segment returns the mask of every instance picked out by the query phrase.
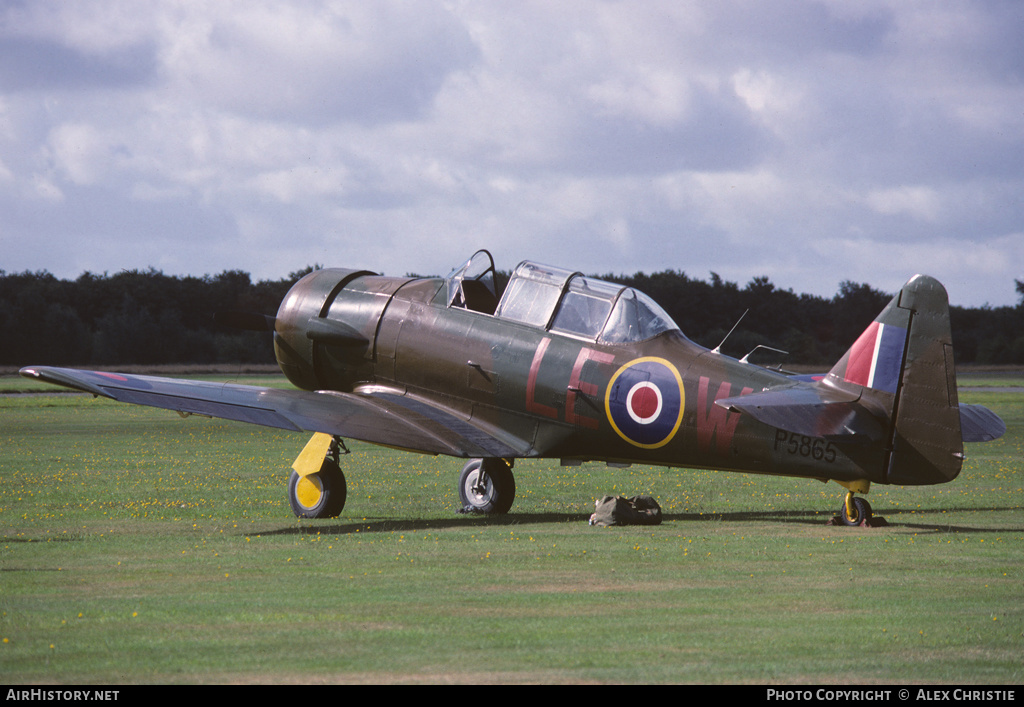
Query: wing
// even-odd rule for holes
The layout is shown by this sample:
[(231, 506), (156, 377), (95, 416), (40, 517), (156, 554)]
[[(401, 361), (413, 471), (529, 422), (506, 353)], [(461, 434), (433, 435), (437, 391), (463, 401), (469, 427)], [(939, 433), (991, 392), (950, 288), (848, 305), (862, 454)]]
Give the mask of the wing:
[(118, 401), (173, 410), (183, 414), (193, 414), (239, 421), (287, 430), (319, 432), (430, 454), (442, 454), (459, 457), (521, 457), (535, 455), (529, 443), (495, 429), (486, 429), (436, 405), (409, 397), (401, 391), (379, 389), (367, 394), (305, 391), (49, 367), (27, 367), (20, 370), (23, 376), (71, 388)]

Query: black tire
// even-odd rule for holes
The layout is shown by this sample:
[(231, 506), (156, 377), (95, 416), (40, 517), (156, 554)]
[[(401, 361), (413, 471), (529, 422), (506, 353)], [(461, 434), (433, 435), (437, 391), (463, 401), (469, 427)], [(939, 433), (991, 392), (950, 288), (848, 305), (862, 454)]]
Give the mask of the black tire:
[(855, 516), (851, 517), (848, 511), (846, 501), (842, 504), (839, 515), (844, 525), (851, 526), (859, 526), (863, 523), (871, 518), (873, 514), (870, 504), (864, 499), (859, 497), (854, 497), (852, 500)]
[(289, 501), (294, 514), (300, 518), (332, 518), (338, 516), (343, 510), (347, 496), (347, 484), (343, 473), (339, 466), (331, 459), (325, 459), (319, 471), (304, 477), (293, 471), (290, 478), (288, 488)]
[[(510, 466), (502, 459), (471, 459), (463, 468), (459, 482), (459, 495), (464, 508), (477, 512), (488, 514), (504, 514), (511, 508), (515, 495), (515, 482)], [(480, 483), (481, 467), (485, 471), (483, 483)]]

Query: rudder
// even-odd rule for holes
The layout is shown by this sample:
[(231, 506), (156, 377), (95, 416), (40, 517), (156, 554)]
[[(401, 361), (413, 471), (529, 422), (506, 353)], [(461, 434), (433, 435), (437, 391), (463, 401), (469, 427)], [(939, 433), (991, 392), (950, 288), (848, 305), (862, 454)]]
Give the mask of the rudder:
[(949, 482), (959, 474), (963, 460), (963, 445), (947, 294), (940, 282), (928, 276), (918, 275), (909, 281), (828, 374), (827, 382), (836, 387), (860, 393), (860, 402), (888, 423), (886, 484), (925, 485)]

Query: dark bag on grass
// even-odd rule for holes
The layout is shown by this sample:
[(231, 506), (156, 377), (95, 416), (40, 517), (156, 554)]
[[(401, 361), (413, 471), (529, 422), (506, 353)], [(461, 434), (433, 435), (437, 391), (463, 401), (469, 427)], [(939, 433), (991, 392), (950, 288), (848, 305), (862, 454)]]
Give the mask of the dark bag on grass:
[(659, 505), (651, 496), (636, 496), (631, 498), (606, 496), (595, 502), (595, 511), (590, 518), (590, 525), (610, 526), (617, 525), (656, 525), (661, 523), (662, 513)]

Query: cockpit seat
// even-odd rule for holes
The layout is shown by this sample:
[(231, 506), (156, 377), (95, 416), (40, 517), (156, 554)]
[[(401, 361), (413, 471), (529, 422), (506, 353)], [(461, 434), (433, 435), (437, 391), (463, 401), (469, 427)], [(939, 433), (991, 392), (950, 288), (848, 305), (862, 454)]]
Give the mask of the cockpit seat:
[(461, 286), (465, 307), (470, 310), (487, 314), (493, 315), (496, 309), (498, 301), (493, 292), (489, 289), (485, 283), (477, 280), (462, 280)]

